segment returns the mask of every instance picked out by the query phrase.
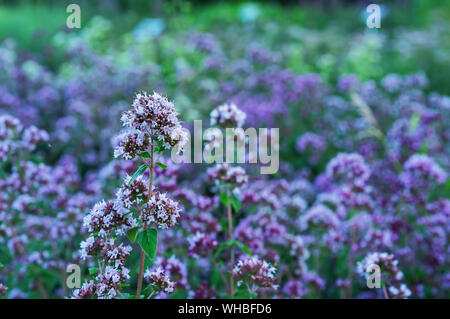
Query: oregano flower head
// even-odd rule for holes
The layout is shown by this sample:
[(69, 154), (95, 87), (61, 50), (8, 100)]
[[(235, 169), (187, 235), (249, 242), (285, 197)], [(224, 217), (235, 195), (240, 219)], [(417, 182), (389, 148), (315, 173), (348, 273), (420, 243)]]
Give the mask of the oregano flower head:
[(177, 151), (181, 151), (187, 140), (187, 135), (182, 127), (173, 103), (169, 101), (164, 97), (155, 92), (151, 95), (144, 92), (137, 94), (130, 110), (122, 114), (121, 121), (127, 129), (118, 136), (118, 144), (114, 152), (115, 157), (121, 157), (130, 161), (138, 155), (148, 150), (150, 143), (154, 143), (154, 147), (159, 147), (166, 150), (176, 146)]

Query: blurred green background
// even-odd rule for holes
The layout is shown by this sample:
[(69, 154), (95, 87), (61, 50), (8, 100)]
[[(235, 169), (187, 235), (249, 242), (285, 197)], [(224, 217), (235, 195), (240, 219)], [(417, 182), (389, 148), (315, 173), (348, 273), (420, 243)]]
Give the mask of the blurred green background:
[[(0, 41), (6, 38), (14, 38), (24, 53), (36, 55), (52, 69), (57, 69), (62, 62), (62, 56), (51, 44), (52, 37), (59, 32), (80, 32), (96, 16), (102, 16), (111, 22), (107, 40), (111, 46), (120, 39), (122, 35), (131, 31), (142, 19), (150, 17), (163, 19), (165, 25), (164, 34), (170, 37), (188, 29), (214, 33), (229, 25), (242, 24), (243, 15), (257, 11), (259, 22), (266, 24), (274, 22), (281, 27), (296, 25), (302, 28), (339, 36), (334, 42), (303, 58), (307, 68), (295, 71), (321, 72), (320, 68), (328, 64), (335, 70), (328, 70), (328, 77), (332, 83), (338, 73), (347, 72), (357, 73), (362, 79), (372, 78), (379, 79), (388, 72), (403, 74), (423, 69), (429, 78), (433, 89), (448, 94), (450, 93), (448, 83), (450, 71), (449, 61), (450, 43), (449, 29), (450, 13), (450, 1), (441, 0), (431, 1), (424, 0), (378, 1), (385, 13), (382, 22), (382, 28), (375, 31), (398, 44), (403, 35), (424, 42), (429, 34), (437, 37), (439, 48), (432, 47), (433, 41), (429, 39), (429, 43), (420, 43), (419, 49), (415, 48), (414, 57), (410, 58), (391, 51), (389, 41), (368, 44), (367, 52), (355, 50), (351, 43), (355, 34), (368, 32), (362, 14), (369, 1), (185, 1), (181, 0), (165, 1), (133, 0), (64, 1), (48, 0), (23, 1), (0, 0)], [(66, 8), (69, 3), (76, 3), (80, 5), (82, 13), (80, 30), (68, 30), (65, 26), (67, 17)], [(361, 56), (338, 70), (336, 61), (341, 61), (352, 55)], [(370, 64), (374, 65), (370, 71)]]

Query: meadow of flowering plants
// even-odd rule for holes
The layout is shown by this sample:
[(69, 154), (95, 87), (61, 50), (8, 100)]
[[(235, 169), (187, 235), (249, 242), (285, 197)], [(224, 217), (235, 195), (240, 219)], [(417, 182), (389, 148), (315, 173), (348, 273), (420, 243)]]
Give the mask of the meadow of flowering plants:
[[(369, 30), (362, 15), (366, 8), (359, 1), (333, 10), (293, 3), (286, 6), (264, 3), (204, 4), (175, 1), (148, 6), (149, 12), (121, 13), (122, 1), (104, 1), (112, 11), (99, 11), (80, 1), (83, 18), (81, 29), (67, 29), (65, 5), (53, 6), (51, 10), (62, 10), (62, 18), (53, 30), (46, 30), (46, 47), (35, 48), (0, 23), (0, 298), (116, 298), (120, 299), (201, 298), (448, 298), (450, 289), (449, 233), (450, 229), (450, 99), (449, 95), (450, 54), (448, 4), (417, 1), (385, 5), (381, 29)], [(253, 128), (277, 128), (280, 136), (263, 136), (272, 142), (268, 155), (280, 157), (274, 174), (260, 174), (266, 163), (234, 162), (225, 164), (209, 133), (229, 141), (228, 128), (243, 132)], [(196, 119), (204, 121), (200, 155), (193, 146)], [(403, 25), (407, 8), (422, 8), (416, 22)], [(203, 161), (180, 162), (173, 159), (189, 154), (204, 156)], [(20, 7), (5, 6), (0, 12), (14, 12), (19, 20)], [(237, 143), (250, 144), (244, 135), (236, 135)], [(43, 1), (36, 14), (52, 2)], [(127, 24), (117, 24), (119, 14)]]

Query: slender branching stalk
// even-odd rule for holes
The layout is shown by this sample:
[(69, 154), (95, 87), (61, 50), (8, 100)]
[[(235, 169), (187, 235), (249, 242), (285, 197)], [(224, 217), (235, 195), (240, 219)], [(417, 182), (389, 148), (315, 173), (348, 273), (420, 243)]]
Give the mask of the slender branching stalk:
[[(227, 189), (227, 199), (228, 197), (226, 208), (227, 212), (228, 224), (228, 234), (229, 240), (233, 240), (233, 228), (232, 211), (230, 199), (231, 197), (231, 193), (230, 189)], [(229, 290), (230, 296), (234, 296), (234, 282), (232, 274), (233, 273), (234, 261), (234, 249), (232, 245), (230, 247), (230, 271)]]
[(223, 272), (220, 268), (216, 261), (216, 259), (214, 255), (210, 253), (209, 254), (209, 261), (210, 259), (213, 265), (217, 270), (220, 276), (224, 283), (226, 291), (229, 291), (229, 285), (228, 281)]
[[(150, 201), (151, 200), (153, 184), (154, 159), (154, 147), (153, 143), (151, 143), (150, 148), (150, 159), (146, 162), (149, 168), (149, 186), (148, 201)], [(143, 275), (145, 263), (145, 252), (143, 248), (141, 247), (140, 259), (139, 268), (138, 280), (136, 298), (140, 300), (140, 296), (142, 287)], [(145, 231), (147, 229), (147, 225), (143, 225)]]
[[(372, 131), (374, 136), (380, 141), (383, 147), (386, 154), (388, 153), (388, 145), (386, 137), (384, 133), (383, 133), (379, 124), (371, 109), (360, 96), (356, 93), (352, 93), (351, 98), (352, 102), (357, 106), (359, 111), (361, 115), (371, 126)], [(394, 167), (397, 172), (402, 172), (402, 167), (396, 158), (392, 158)]]

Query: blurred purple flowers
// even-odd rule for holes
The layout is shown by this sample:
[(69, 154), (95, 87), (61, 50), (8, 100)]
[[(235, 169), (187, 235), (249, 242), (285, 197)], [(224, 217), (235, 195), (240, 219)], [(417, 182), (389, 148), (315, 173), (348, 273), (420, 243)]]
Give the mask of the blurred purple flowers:
[[(159, 21), (147, 21), (132, 33), (139, 40), (119, 50), (98, 48), (95, 40), (62, 35), (63, 51), (68, 61), (55, 72), (35, 60), (18, 55), (16, 45), (9, 40), (0, 44), (0, 294), (9, 298), (63, 297), (86, 298), (129, 298), (123, 287), (136, 286), (137, 245), (134, 228), (158, 230), (156, 259), (144, 262), (144, 278), (150, 288), (144, 293), (153, 298), (229, 298), (229, 280), (239, 282), (233, 297), (287, 298), (354, 297), (404, 298), (411, 297), (448, 297), (449, 277), (450, 187), (448, 173), (450, 165), (450, 97), (426, 90), (429, 81), (423, 72), (404, 75), (389, 73), (377, 81), (355, 74), (342, 74), (333, 82), (322, 67), (316, 74), (293, 64), (295, 48), (287, 46), (302, 32), (290, 29), (283, 47), (276, 51), (246, 34), (245, 46), (235, 42), (235, 31), (222, 34), (190, 32), (188, 37), (162, 42), (148, 52), (148, 39), (160, 38), (164, 25)], [(166, 157), (151, 154), (150, 149), (183, 151), (186, 136), (178, 112), (187, 120), (206, 119), (215, 127), (280, 127), (280, 170), (277, 175), (261, 176), (252, 164), (176, 165)], [(71, 263), (81, 264), (83, 285), (71, 292), (65, 284), (65, 268)], [(368, 291), (366, 268), (372, 263), (380, 266), (385, 289)], [(149, 87), (173, 94), (178, 107), (158, 93), (134, 92)], [(163, 55), (165, 63), (155, 64), (152, 57)], [(141, 160), (147, 167), (135, 177)], [(229, 222), (224, 210), (233, 214)], [(279, 35), (268, 31), (270, 39)], [(130, 109), (127, 103), (136, 95)]]

